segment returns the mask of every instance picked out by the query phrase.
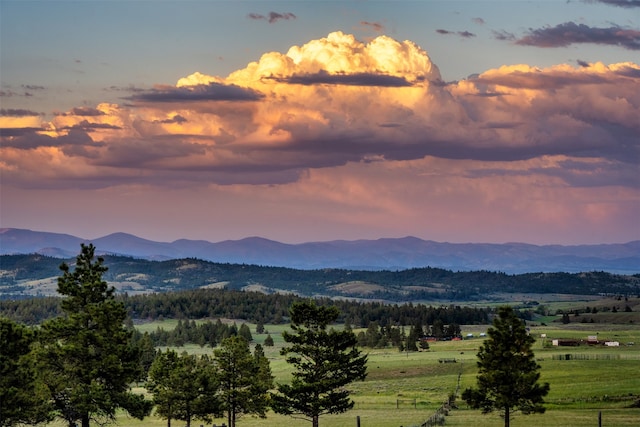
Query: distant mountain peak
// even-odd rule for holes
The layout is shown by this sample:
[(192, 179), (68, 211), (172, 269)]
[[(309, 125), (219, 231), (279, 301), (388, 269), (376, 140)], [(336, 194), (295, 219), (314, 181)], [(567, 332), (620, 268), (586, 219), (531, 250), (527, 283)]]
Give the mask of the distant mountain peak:
[[(622, 274), (640, 273), (640, 240), (621, 244), (577, 245), (572, 246), (552, 245), (539, 246), (525, 243), (442, 243), (410, 236), (372, 240), (341, 240), (287, 244), (256, 236), (214, 243), (203, 240), (180, 239), (170, 243), (148, 240), (123, 232), (117, 232), (91, 241), (100, 253), (110, 253), (152, 260), (167, 259), (196, 258), (208, 261), (310, 269), (334, 268), (379, 270), (386, 269), (394, 270), (424, 267), (432, 267), (458, 271), (484, 270), (505, 272), (511, 274), (531, 272), (568, 272), (601, 271)], [(18, 254), (37, 253), (69, 258), (78, 254), (81, 244), (88, 240), (66, 234), (53, 233), (3, 227), (0, 231), (0, 254)]]

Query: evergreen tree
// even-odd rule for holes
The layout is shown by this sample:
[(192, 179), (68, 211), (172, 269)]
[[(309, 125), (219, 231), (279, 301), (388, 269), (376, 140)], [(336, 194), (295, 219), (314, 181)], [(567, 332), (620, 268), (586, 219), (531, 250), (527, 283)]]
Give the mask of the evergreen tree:
[(264, 345), (270, 347), (274, 346), (274, 342), (273, 338), (269, 333), (265, 339), (264, 344)]
[(355, 380), (365, 380), (366, 374), (367, 355), (362, 356), (356, 347), (357, 339), (352, 331), (344, 330), (327, 329), (328, 325), (338, 319), (339, 311), (335, 306), (325, 307), (317, 306), (312, 302), (293, 303), (290, 311), (292, 332), (283, 332), (284, 340), (291, 345), (282, 349), (281, 354), (286, 356), (286, 361), (295, 367), (291, 384), (278, 384), (278, 393), (272, 397), (273, 402), (272, 406), (275, 411), (282, 414), (303, 416), (312, 422), (313, 427), (317, 427), (320, 414), (341, 413), (353, 408), (354, 403), (349, 397), (349, 391), (344, 387)]
[(238, 333), (238, 335), (244, 338), (248, 342), (254, 341), (253, 340), (252, 335), (249, 327), (244, 322), (240, 327)]
[(251, 354), (248, 343), (244, 337), (239, 335), (227, 338), (223, 340), (219, 349), (214, 350), (214, 366), (219, 384), (218, 395), (223, 409), (227, 414), (228, 427), (235, 427), (237, 419), (245, 414), (252, 414), (264, 418), (269, 404), (268, 390), (273, 386), (273, 381), (268, 360), (257, 352), (256, 356)]
[(151, 412), (151, 402), (145, 401), (144, 396), (130, 393), (130, 384), (141, 378), (141, 368), (139, 354), (131, 344), (131, 332), (124, 327), (126, 312), (123, 303), (115, 301), (113, 286), (109, 288), (102, 276), (107, 270), (101, 257), (94, 260), (95, 246), (82, 244), (80, 253), (77, 257), (74, 271), (64, 262), (60, 267), (63, 273), (58, 279), (58, 293), (64, 296), (61, 305), (65, 315), (46, 322), (42, 325), (42, 344), (38, 355), (42, 364), (43, 380), (48, 388), (57, 414), (71, 426), (80, 420), (82, 427), (89, 427), (90, 421), (113, 421), (117, 409), (121, 408), (140, 420)]
[[(256, 344), (253, 355), (256, 363), (258, 367), (257, 373), (258, 381), (259, 379), (258, 385), (264, 388), (265, 393), (272, 388), (274, 384), (274, 377), (271, 370), (270, 363), (264, 352), (263, 348), (260, 344)], [(265, 396), (270, 400), (270, 395)]]
[(214, 397), (217, 387), (211, 361), (206, 357), (201, 357), (184, 353), (180, 356), (173, 350), (158, 353), (150, 369), (147, 388), (153, 396), (157, 414), (163, 418), (167, 419), (167, 427), (171, 427), (171, 419), (184, 420), (189, 427), (193, 419), (199, 419), (207, 422), (211, 422), (211, 416), (220, 414), (220, 402)]
[(33, 331), (8, 319), (0, 318), (0, 427), (14, 426), (20, 424), (33, 424), (50, 420), (50, 409), (49, 402), (37, 380), (35, 367), (31, 349), (35, 337)]
[(418, 351), (417, 343), (423, 334), (421, 328), (420, 330), (414, 326), (412, 326), (409, 333), (407, 337), (407, 343), (406, 341), (405, 351), (414, 352)]
[(156, 355), (156, 351), (153, 342), (149, 333), (145, 332), (141, 336), (141, 340), (137, 343), (140, 353), (140, 362), (142, 369), (142, 378), (147, 378), (149, 370), (154, 360)]
[(496, 409), (501, 411), (505, 421), (505, 427), (509, 427), (512, 410), (518, 410), (525, 414), (544, 412), (543, 399), (549, 391), (549, 384), (538, 385), (540, 366), (536, 363), (533, 351), (531, 349), (535, 339), (528, 334), (524, 324), (510, 307), (501, 307), (498, 311), (498, 317), (494, 319), (493, 325), (487, 332), (489, 337), (480, 348), (478, 354), (478, 362), (479, 374), (477, 378), (477, 388), (468, 388), (463, 392), (462, 396), (472, 408), (482, 409), (483, 413), (488, 413)]

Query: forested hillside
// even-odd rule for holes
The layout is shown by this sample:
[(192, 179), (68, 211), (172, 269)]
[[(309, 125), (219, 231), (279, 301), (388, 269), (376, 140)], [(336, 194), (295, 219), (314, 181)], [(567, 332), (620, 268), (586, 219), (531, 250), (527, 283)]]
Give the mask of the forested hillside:
[[(618, 275), (602, 272), (566, 273), (533, 273), (514, 275), (487, 271), (457, 272), (431, 267), (394, 271), (373, 271), (330, 269), (307, 270), (239, 264), (224, 264), (192, 259), (153, 261), (115, 256), (104, 256), (108, 270), (103, 277), (121, 293), (135, 294), (193, 289), (208, 287), (223, 287), (230, 290), (256, 290), (266, 293), (289, 292), (302, 296), (318, 296), (364, 298), (397, 302), (429, 300), (466, 301), (489, 297), (495, 293), (543, 293), (640, 295), (640, 275)], [(60, 259), (33, 254), (29, 255), (0, 255), (0, 299), (38, 296), (55, 295), (55, 280), (59, 273)], [(72, 266), (74, 260), (66, 260)]]

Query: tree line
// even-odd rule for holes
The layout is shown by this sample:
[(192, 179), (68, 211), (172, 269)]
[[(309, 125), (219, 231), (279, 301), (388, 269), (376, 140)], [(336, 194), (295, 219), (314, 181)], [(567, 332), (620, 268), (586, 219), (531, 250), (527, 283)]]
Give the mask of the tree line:
[[(115, 295), (116, 301), (123, 303), (129, 317), (139, 321), (150, 321), (168, 319), (215, 319), (220, 318), (237, 319), (258, 324), (283, 324), (289, 321), (289, 308), (293, 303), (305, 300), (306, 298), (291, 294), (266, 294), (258, 292), (220, 289), (198, 289), (131, 296), (124, 294)], [(417, 319), (423, 324), (432, 324), (438, 320), (446, 324), (484, 324), (488, 322), (491, 310), (477, 307), (462, 307), (458, 305), (428, 306), (421, 304), (392, 304), (370, 301), (336, 300), (325, 298), (315, 299), (319, 305), (332, 305), (338, 307), (340, 313), (337, 321), (361, 328), (367, 328), (370, 322), (377, 322), (381, 326), (393, 325), (404, 326), (411, 324)], [(28, 325), (34, 325), (62, 314), (61, 299), (57, 297), (35, 297), (30, 299), (0, 300), (0, 315)]]
[(247, 324), (243, 323), (238, 327), (236, 323), (230, 324), (224, 323), (219, 319), (214, 322), (210, 320), (198, 323), (194, 320), (179, 320), (175, 328), (168, 330), (158, 326), (155, 331), (150, 332), (143, 334), (131, 325), (134, 341), (141, 341), (146, 334), (149, 338), (154, 347), (166, 346), (171, 347), (181, 347), (187, 344), (196, 344), (202, 347), (206, 346), (215, 347), (221, 343), (224, 339), (234, 336), (242, 336), (248, 343), (253, 341), (251, 330)]

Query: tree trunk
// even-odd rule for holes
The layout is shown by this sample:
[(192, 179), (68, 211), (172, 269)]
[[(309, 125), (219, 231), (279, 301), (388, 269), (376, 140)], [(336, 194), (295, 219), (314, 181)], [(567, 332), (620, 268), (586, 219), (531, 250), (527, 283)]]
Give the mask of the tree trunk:
[(86, 413), (82, 415), (81, 422), (81, 426), (84, 427), (90, 427), (89, 419), (89, 415), (90, 414)]
[(319, 417), (318, 415), (314, 415), (312, 419), (312, 427), (318, 427), (319, 425)]
[(505, 407), (505, 427), (510, 427), (510, 409), (507, 405), (507, 407)]

